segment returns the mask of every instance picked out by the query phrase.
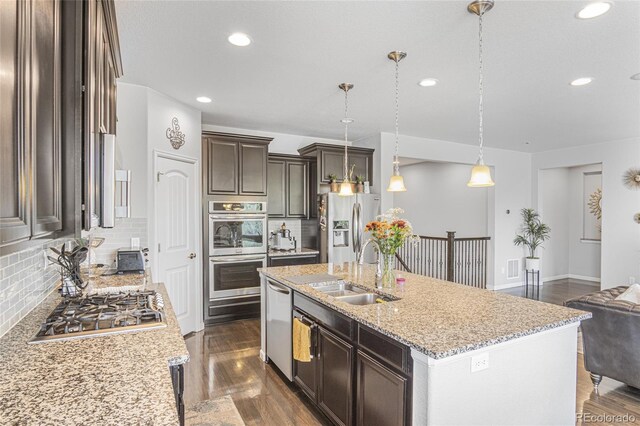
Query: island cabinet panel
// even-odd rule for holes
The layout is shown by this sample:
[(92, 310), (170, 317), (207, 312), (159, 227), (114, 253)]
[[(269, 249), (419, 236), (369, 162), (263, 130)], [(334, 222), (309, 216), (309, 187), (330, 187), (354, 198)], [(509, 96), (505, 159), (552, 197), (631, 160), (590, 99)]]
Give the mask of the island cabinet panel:
[(203, 168), (204, 178), (206, 186), (206, 195), (267, 196), (267, 166), (268, 144), (273, 139), (253, 136), (211, 132), (203, 132), (202, 141), (203, 157), (206, 161)]
[(356, 425), (361, 426), (375, 425), (380, 426), (396, 426), (409, 424), (407, 405), (409, 396), (408, 388), (409, 384), (408, 379), (396, 373), (371, 357), (359, 350), (357, 354), (357, 417)]
[(354, 346), (341, 339), (323, 327), (318, 327), (318, 354), (317, 358), (318, 370), (318, 383), (317, 402), (322, 411), (337, 425), (352, 425), (353, 397), (353, 374)]
[(310, 362), (301, 362), (294, 359), (294, 367), (293, 372), (294, 381), (314, 403), (317, 401), (317, 363), (316, 358), (312, 358)]

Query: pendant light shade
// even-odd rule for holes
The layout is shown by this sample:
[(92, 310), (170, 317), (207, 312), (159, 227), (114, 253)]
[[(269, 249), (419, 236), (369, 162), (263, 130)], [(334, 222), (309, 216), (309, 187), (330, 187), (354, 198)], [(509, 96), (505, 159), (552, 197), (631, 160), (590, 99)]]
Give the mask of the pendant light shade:
[(476, 0), (468, 5), (467, 10), (471, 13), (476, 14), (479, 18), (479, 106), (478, 110), (479, 120), (479, 155), (476, 163), (472, 168), (470, 180), (467, 184), (468, 187), (490, 187), (496, 185), (492, 178), (490, 168), (485, 165), (483, 158), (483, 148), (484, 144), (483, 137), (483, 129), (484, 125), (483, 120), (483, 15), (493, 8), (494, 0)]
[(345, 92), (345, 110), (344, 117), (341, 121), (344, 125), (344, 157), (343, 161), (344, 173), (343, 181), (340, 186), (339, 196), (353, 196), (353, 190), (349, 177), (348, 162), (348, 125), (355, 120), (348, 118), (348, 91), (354, 87), (354, 85), (349, 83), (341, 83), (338, 87)]
[(407, 56), (406, 52), (398, 51), (392, 51), (386, 56), (391, 60), (395, 62), (395, 153), (393, 163), (393, 173), (391, 177), (387, 191), (392, 192), (403, 192), (407, 190), (404, 184), (403, 178), (400, 174), (399, 167), (398, 149), (399, 141), (399, 68), (399, 62)]
[(352, 196), (353, 194), (352, 186), (350, 182), (351, 181), (346, 180), (345, 181), (341, 183), (340, 188), (339, 195), (342, 196)]
[(394, 192), (403, 192), (407, 190), (404, 183), (403, 177), (400, 175), (394, 175), (392, 176), (391, 176), (389, 185), (387, 189), (387, 191)]
[(490, 168), (480, 161), (478, 161), (473, 167), (471, 171), (471, 176), (467, 186), (472, 187), (490, 187), (496, 185), (492, 178)]

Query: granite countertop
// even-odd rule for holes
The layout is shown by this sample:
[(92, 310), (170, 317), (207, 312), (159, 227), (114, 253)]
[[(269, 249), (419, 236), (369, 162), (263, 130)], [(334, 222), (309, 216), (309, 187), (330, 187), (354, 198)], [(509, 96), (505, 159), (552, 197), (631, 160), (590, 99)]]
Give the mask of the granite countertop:
[(82, 425), (91, 424), (114, 425), (179, 425), (169, 366), (183, 364), (190, 358), (164, 284), (156, 284), (157, 290), (164, 296), (167, 327), (163, 328), (65, 341), (27, 344), (39, 329), (41, 323), (62, 300), (56, 290), (0, 339), (0, 360), (3, 372), (0, 382), (0, 424), (39, 425)]
[[(261, 273), (412, 348), (434, 359), (440, 359), (591, 318), (591, 313), (513, 296), (488, 290), (479, 289), (415, 274), (401, 273), (407, 280), (404, 285), (394, 285), (392, 289), (375, 290), (375, 265), (338, 264), (320, 264), (262, 268)], [(289, 280), (292, 276), (331, 274), (354, 284), (382, 294), (393, 296), (400, 299), (385, 303), (359, 306), (342, 302), (303, 284), (297, 284)]]
[(278, 257), (291, 256), (310, 255), (319, 254), (318, 250), (306, 248), (297, 249), (288, 251), (284, 251), (272, 249), (269, 249), (268, 254), (269, 257)]

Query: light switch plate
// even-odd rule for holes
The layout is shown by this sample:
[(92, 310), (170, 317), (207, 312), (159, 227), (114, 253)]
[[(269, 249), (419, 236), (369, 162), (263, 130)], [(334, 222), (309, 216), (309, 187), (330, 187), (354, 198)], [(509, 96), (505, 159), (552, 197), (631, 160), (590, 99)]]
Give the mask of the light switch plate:
[(471, 373), (476, 372), (484, 370), (489, 368), (489, 354), (490, 353), (487, 352), (471, 357)]
[(139, 248), (140, 246), (140, 238), (134, 237), (132, 237), (131, 240), (131, 248)]

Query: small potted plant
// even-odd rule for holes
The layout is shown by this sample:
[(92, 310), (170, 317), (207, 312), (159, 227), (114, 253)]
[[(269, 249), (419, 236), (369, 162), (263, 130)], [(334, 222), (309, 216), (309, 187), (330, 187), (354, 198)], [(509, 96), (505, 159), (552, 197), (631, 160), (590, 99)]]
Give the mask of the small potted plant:
[(366, 179), (362, 176), (356, 176), (355, 180), (356, 182), (356, 192), (359, 193), (363, 193), (364, 191), (364, 179)]
[(330, 186), (330, 191), (333, 192), (338, 192), (339, 190), (339, 185), (337, 180), (337, 176), (334, 174), (330, 174), (328, 175)]
[(550, 239), (550, 227), (542, 222), (538, 213), (534, 209), (526, 208), (521, 209), (521, 215), (523, 219), (523, 224), (521, 229), (521, 233), (516, 235), (513, 243), (517, 246), (523, 246), (527, 247), (529, 254), (526, 259), (525, 268), (528, 270), (538, 271), (540, 259), (536, 255), (537, 248), (542, 246), (545, 240)]

